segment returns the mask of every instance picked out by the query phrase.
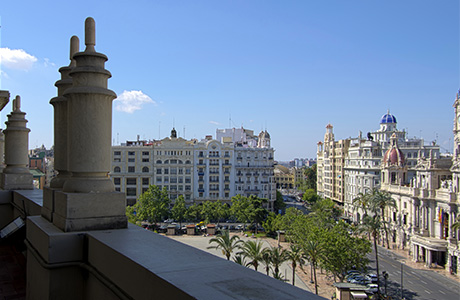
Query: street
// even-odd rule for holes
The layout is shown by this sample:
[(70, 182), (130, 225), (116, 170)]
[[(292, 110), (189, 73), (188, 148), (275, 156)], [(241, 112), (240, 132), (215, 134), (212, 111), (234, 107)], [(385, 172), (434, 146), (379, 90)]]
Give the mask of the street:
[[(431, 270), (422, 270), (416, 269), (403, 265), (403, 297), (408, 300), (460, 300), (460, 285), (456, 282)], [(379, 246), (379, 261), (380, 269), (381, 291), (385, 292), (385, 282), (381, 275), (384, 270), (389, 274), (387, 285), (387, 293), (394, 299), (401, 299), (401, 265), (404, 261), (404, 258), (393, 253)], [(370, 266), (375, 272), (375, 255), (373, 251), (369, 257), (371, 261)]]

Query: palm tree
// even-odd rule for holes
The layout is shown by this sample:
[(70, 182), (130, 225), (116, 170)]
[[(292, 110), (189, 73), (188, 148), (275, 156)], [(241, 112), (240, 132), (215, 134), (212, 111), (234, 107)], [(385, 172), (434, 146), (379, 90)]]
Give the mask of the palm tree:
[(215, 237), (209, 240), (209, 244), (214, 243), (218, 244), (214, 246), (208, 246), (207, 249), (220, 249), (222, 250), (222, 254), (226, 256), (227, 260), (230, 260), (230, 257), (234, 249), (238, 248), (238, 244), (242, 242), (237, 235), (230, 237), (229, 232), (228, 230), (223, 232), (221, 235)]
[(252, 241), (250, 240), (245, 242), (239, 247), (241, 250), (241, 252), (237, 253), (242, 255), (250, 260), (247, 264), (247, 265), (251, 265), (255, 268), (256, 272), (258, 267), (260, 261), (262, 261), (263, 257), (263, 242), (261, 241)]
[(285, 249), (276, 247), (271, 247), (266, 251), (269, 253), (271, 262), (274, 268), (273, 276), (274, 278), (281, 279), (280, 273), (279, 272), (279, 268), (281, 264), (287, 260), (288, 260), (287, 254)]
[(234, 262), (240, 265), (245, 266), (246, 266), (246, 264), (244, 256), (240, 255), (236, 255), (233, 259)]
[(290, 248), (286, 253), (288, 260), (291, 261), (292, 273), (292, 285), (295, 285), (295, 271), (297, 266), (297, 262), (301, 267), (304, 262), (303, 257), (303, 253), (300, 247), (296, 244), (290, 244)]
[(267, 276), (269, 276), (269, 275), (271, 268), (271, 260), (270, 253), (268, 248), (266, 248), (263, 250), (262, 261), (264, 263)]
[(381, 213), (381, 215), (384, 234), (386, 238), (387, 248), (390, 249), (389, 240), (389, 235), (387, 227), (386, 229), (385, 212), (386, 208), (395, 208), (396, 206), (396, 202), (391, 196), (388, 192), (375, 190), (374, 191), (371, 197), (370, 206), (373, 212), (377, 214)]
[(358, 231), (370, 234), (372, 236), (373, 240), (375, 255), (376, 267), (377, 279), (378, 291), (378, 295), (377, 299), (380, 299), (380, 288), (379, 283), (380, 285), (379, 274), (379, 266), (378, 253), (377, 242), (382, 226), (382, 222), (377, 214), (373, 216), (367, 216), (363, 218), (363, 220), (362, 224), (358, 227)]
[(315, 293), (318, 294), (318, 287), (316, 273), (316, 268), (319, 261), (323, 255), (324, 253), (322, 244), (316, 239), (312, 239), (302, 242), (301, 245), (302, 249), (304, 253), (307, 257), (311, 264), (313, 268), (313, 274), (315, 286)]
[(364, 213), (363, 217), (366, 216), (369, 208), (370, 202), (370, 198), (371, 194), (367, 193), (364, 193), (364, 194), (360, 192), (357, 197), (352, 200), (352, 205), (353, 203), (354, 210), (359, 211), (360, 208)]

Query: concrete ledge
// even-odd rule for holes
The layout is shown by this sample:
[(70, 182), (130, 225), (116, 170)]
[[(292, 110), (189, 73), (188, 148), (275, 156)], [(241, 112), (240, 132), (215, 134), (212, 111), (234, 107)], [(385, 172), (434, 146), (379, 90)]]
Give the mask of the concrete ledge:
[(121, 289), (135, 299), (159, 298), (182, 299), (324, 299), (313, 294), (255, 271), (159, 235), (142, 229), (131, 224), (127, 229), (117, 230), (88, 232), (88, 263), (106, 276)]
[(26, 222), (27, 239), (33, 246), (44, 260), (48, 263), (52, 264), (53, 263), (79, 261), (83, 260), (84, 246), (84, 241), (85, 233), (80, 232), (66, 233), (62, 231), (41, 216), (34, 216), (28, 218)]
[(41, 210), (43, 203), (43, 190), (17, 190), (13, 192), (13, 201), (16, 207), (20, 208), (26, 216), (34, 216), (41, 215)]

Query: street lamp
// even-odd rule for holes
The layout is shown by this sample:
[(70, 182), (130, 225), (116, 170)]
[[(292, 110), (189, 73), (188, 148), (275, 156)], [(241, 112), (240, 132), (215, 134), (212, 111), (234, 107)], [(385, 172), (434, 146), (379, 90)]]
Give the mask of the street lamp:
[(389, 275), (386, 271), (383, 271), (382, 274), (385, 281), (385, 297), (387, 294), (387, 282)]

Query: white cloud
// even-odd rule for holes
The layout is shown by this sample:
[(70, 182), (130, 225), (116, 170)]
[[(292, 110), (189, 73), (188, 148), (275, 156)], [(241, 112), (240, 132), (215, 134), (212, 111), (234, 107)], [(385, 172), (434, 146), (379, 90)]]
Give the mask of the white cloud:
[(210, 124), (216, 125), (220, 125), (220, 123), (215, 121), (209, 121)]
[(124, 90), (118, 97), (114, 102), (116, 111), (119, 111), (129, 113), (133, 113), (134, 111), (142, 109), (143, 105), (150, 103), (156, 105), (156, 102), (154, 101), (148, 96), (141, 91), (131, 90), (133, 91), (128, 91)]
[(5, 67), (10, 69), (27, 70), (31, 69), (33, 65), (37, 60), (36, 57), (27, 53), (23, 49), (18, 49), (0, 48), (0, 64)]

